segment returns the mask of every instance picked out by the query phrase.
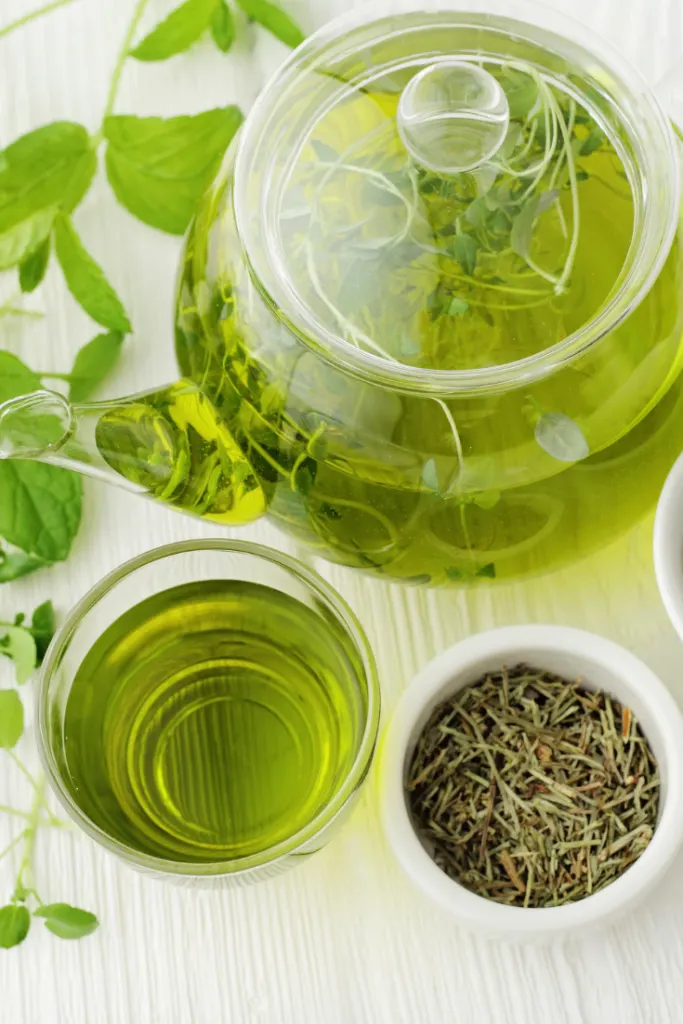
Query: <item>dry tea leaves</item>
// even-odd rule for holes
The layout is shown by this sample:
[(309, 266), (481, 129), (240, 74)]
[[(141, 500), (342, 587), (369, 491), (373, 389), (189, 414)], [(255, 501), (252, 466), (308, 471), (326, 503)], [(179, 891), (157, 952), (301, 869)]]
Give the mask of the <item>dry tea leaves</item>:
[(529, 907), (557, 906), (577, 901), (613, 882), (637, 860), (651, 840), (657, 823), (660, 782), (655, 758), (632, 712), (605, 694), (585, 689), (580, 680), (570, 681), (540, 669), (519, 665), (484, 676), (436, 708), (418, 740), (407, 779), (408, 795), (417, 830), (439, 867), (450, 877), (477, 894), (504, 904)]

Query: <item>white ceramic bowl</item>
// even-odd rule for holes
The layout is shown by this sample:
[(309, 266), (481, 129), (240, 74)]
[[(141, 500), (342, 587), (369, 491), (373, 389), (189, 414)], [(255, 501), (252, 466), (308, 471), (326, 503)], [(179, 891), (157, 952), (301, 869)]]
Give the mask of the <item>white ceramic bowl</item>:
[[(494, 938), (536, 939), (567, 934), (611, 921), (642, 899), (667, 870), (683, 842), (683, 717), (668, 690), (646, 665), (627, 650), (600, 636), (570, 628), (545, 625), (527, 625), (500, 628), (470, 637), (437, 657), (420, 672), (400, 701), (385, 736), (380, 767), (380, 789), (384, 827), (391, 847), (405, 871), (423, 892), (465, 926)], [(586, 687), (606, 691), (633, 710), (659, 762), (662, 784), (659, 822), (649, 846), (625, 874), (596, 893), (570, 905), (553, 908), (522, 908), (505, 906), (475, 895), (454, 881), (437, 867), (416, 835), (405, 798), (404, 779), (414, 744), (434, 706), (486, 672), (522, 662), (550, 670), (570, 678), (583, 677)]]
[(671, 470), (660, 496), (655, 519), (654, 534), (654, 561), (657, 580), (662, 599), (670, 619), (682, 640), (683, 638), (683, 455), (681, 455)]

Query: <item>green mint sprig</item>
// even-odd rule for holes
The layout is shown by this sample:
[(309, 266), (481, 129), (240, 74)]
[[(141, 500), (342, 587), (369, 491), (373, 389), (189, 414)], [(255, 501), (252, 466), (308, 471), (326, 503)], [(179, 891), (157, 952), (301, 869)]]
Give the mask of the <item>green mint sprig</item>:
[[(33, 853), (40, 826), (63, 827), (64, 823), (51, 812), (45, 800), (45, 779), (42, 774), (36, 779), (16, 753), (15, 749), (24, 732), (24, 705), (17, 689), (0, 689), (0, 748), (14, 763), (33, 790), (33, 800), (29, 812), (10, 806), (0, 805), (0, 812), (24, 825), (0, 854), (0, 862), (21, 847), (21, 858), (9, 904), (0, 907), (0, 949), (9, 949), (22, 943), (28, 934), (33, 918), (43, 919), (47, 929), (62, 939), (75, 939), (89, 935), (99, 926), (95, 914), (63, 903), (45, 904), (37, 892), (33, 870)], [(12, 623), (0, 623), (0, 655), (13, 660), (17, 686), (22, 686), (41, 663), (53, 634), (55, 626), (53, 605), (48, 601), (36, 608), (29, 623), (23, 614), (17, 615)]]
[[(140, 61), (155, 61), (164, 60), (187, 50), (206, 33), (210, 32), (216, 45), (224, 52), (229, 52), (236, 35), (234, 18), (231, 9), (224, 0), (186, 0), (148, 34), (129, 54)], [(299, 27), (281, 6), (269, 0), (237, 0), (237, 6), (253, 21), (265, 28), (288, 46), (296, 47), (303, 41), (304, 35)]]
[[(74, 218), (95, 177), (101, 149), (108, 181), (119, 202), (135, 217), (152, 227), (174, 235), (182, 235), (242, 121), (242, 111), (232, 105), (189, 116), (164, 118), (114, 114), (121, 77), (128, 58), (159, 62), (187, 50), (202, 37), (210, 35), (219, 50), (229, 52), (236, 35), (235, 17), (226, 0), (186, 0), (139, 42), (134, 42), (149, 0), (138, 0), (124, 35), (112, 75), (100, 127), (93, 135), (84, 126), (66, 120), (44, 125), (15, 140), (0, 153), (0, 271), (16, 270), (22, 294), (34, 293), (43, 280), (54, 252), (70, 293), (94, 323), (105, 329), (80, 348), (69, 372), (61, 373), (36, 372), (10, 353), (0, 350), (0, 402), (43, 386), (45, 380), (56, 379), (68, 385), (72, 401), (85, 401), (116, 365), (132, 325), (118, 293), (80, 235)], [(66, 559), (81, 521), (82, 486), (79, 478), (60, 468), (38, 463), (0, 460), (0, 538), (15, 550), (0, 550), (0, 584)], [(243, 13), (292, 47), (303, 40), (303, 33), (282, 7), (267, 0), (236, 0)], [(56, 0), (0, 30), (0, 38), (40, 16), (74, 1)], [(10, 303), (0, 309), (0, 315), (38, 315)]]

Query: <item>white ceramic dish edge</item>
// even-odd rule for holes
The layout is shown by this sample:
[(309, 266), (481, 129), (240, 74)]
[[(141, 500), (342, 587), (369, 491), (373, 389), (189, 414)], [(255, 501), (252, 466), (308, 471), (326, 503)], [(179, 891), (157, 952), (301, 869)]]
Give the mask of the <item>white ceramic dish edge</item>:
[[(398, 861), (415, 884), (438, 905), (452, 914), (463, 926), (492, 938), (527, 940), (561, 937), (611, 922), (639, 902), (665, 874), (683, 842), (683, 716), (668, 690), (652, 671), (632, 653), (605, 638), (573, 628), (547, 625), (508, 626), (471, 636), (434, 659), (418, 675), (402, 697), (381, 746), (380, 795), (385, 832)], [(403, 783), (406, 762), (417, 736), (435, 705), (484, 672), (523, 661), (572, 677), (583, 676), (588, 687), (604, 689), (634, 711), (659, 761), (662, 783), (659, 822), (652, 841), (637, 862), (625, 874), (604, 889), (569, 906), (541, 909), (506, 907), (473, 894), (447, 877), (434, 863), (414, 832), (405, 800)]]

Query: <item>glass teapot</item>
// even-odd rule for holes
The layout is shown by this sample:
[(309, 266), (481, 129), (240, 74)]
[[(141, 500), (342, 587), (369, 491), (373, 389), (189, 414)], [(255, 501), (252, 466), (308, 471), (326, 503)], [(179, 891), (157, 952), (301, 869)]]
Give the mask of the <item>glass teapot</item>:
[(590, 51), (580, 41), (587, 31), (539, 6), (505, 0), (392, 0), (325, 28), (296, 51), (265, 88), (190, 228), (178, 287), (176, 349), (182, 381), (117, 401), (71, 407), (61, 395), (41, 391), (0, 406), (0, 455), (38, 458), (108, 479), (220, 524), (246, 523), (263, 515), (328, 559), (404, 582), (443, 584), (514, 578), (562, 564), (614, 538), (650, 508), (683, 441), (683, 324), (678, 139), (655, 98), (633, 70), (603, 44)]

